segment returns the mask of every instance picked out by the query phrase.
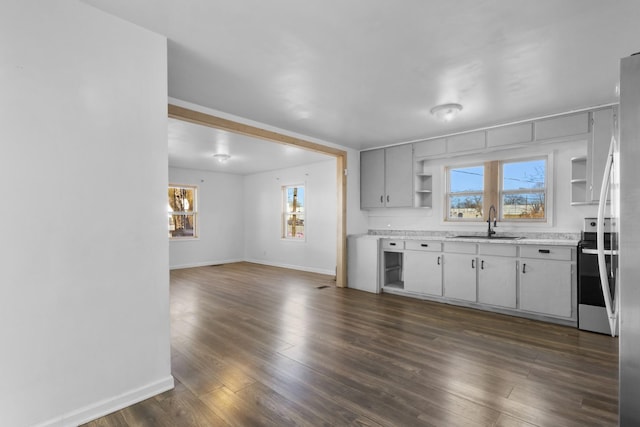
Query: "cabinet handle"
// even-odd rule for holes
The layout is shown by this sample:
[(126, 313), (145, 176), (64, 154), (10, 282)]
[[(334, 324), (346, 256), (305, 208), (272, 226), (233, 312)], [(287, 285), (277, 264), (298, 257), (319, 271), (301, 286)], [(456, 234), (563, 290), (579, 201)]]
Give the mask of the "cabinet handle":
[(383, 195), (381, 195), (380, 198), (380, 203), (383, 203), (384, 202)]
[(475, 259), (472, 259), (471, 261), (471, 265), (472, 269), (475, 269)]
[(437, 258), (437, 265), (441, 265), (441, 258), (439, 255)]
[(388, 194), (386, 198), (387, 202), (391, 201), (390, 200), (390, 198)]
[(427, 247), (430, 245), (426, 244), (421, 244), (421, 247)]
[(482, 260), (481, 263), (481, 269), (484, 269), (484, 260)]
[(526, 272), (526, 263), (523, 263), (522, 273), (525, 274)]
[(396, 246), (396, 243), (394, 242), (390, 242), (389, 245), (392, 246)]
[(548, 249), (539, 249), (538, 252), (544, 254), (549, 254), (550, 252), (550, 250)]

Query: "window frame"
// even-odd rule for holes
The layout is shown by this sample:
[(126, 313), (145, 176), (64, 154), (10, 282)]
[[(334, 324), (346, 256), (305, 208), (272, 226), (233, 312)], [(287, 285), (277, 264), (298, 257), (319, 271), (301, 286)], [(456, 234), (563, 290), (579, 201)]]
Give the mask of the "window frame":
[[(281, 188), (281, 195), (282, 199), (281, 206), (281, 238), (283, 241), (298, 242), (306, 242), (307, 236), (307, 200), (308, 202), (306, 183), (302, 181), (302, 183), (283, 185)], [(288, 205), (287, 194), (290, 188), (303, 188), (303, 197), (302, 212), (298, 211), (296, 212), (288, 210)], [(302, 217), (303, 225), (303, 233), (302, 237), (288, 236), (288, 229), (287, 224), (289, 216), (295, 216), (296, 221)]]
[[(499, 215), (499, 221), (503, 222), (518, 223), (528, 222), (537, 223), (546, 223), (550, 222), (550, 201), (551, 175), (549, 171), (551, 162), (551, 155), (539, 155), (520, 158), (516, 158), (504, 159), (499, 161), (498, 196), (497, 204)], [(520, 163), (537, 160), (544, 160), (545, 164), (544, 179), (544, 188), (540, 190), (504, 190), (504, 165), (512, 163)], [(506, 194), (521, 194), (524, 193), (536, 193), (544, 195), (544, 218), (504, 218), (503, 196)]]
[[(444, 195), (442, 209), (442, 224), (476, 224), (487, 220), (487, 214), (492, 203), (496, 208), (496, 216), (498, 221), (511, 225), (522, 224), (530, 224), (537, 227), (542, 226), (553, 226), (554, 218), (554, 205), (553, 200), (555, 191), (553, 187), (555, 171), (554, 161), (556, 154), (554, 150), (540, 152), (536, 151), (521, 155), (510, 155), (503, 158), (491, 158), (483, 156), (482, 160), (468, 160), (460, 163), (453, 161), (443, 165), (441, 170), (443, 175), (442, 187)], [(545, 218), (504, 218), (502, 202), (503, 186), (503, 164), (524, 162), (534, 160), (546, 160), (544, 197), (545, 201)], [(483, 212), (483, 218), (450, 218), (450, 194), (457, 194), (464, 195), (469, 193), (450, 193), (450, 170), (477, 166), (480, 164), (484, 165)], [(526, 193), (534, 191), (522, 191), (518, 190), (513, 193)], [(476, 192), (468, 192), (472, 194), (479, 194)]]
[[(475, 162), (473, 163), (445, 166), (445, 222), (470, 222), (475, 223), (484, 221), (486, 197), (486, 166), (485, 162), (479, 163)], [(451, 171), (454, 169), (473, 168), (471, 167), (482, 167), (483, 171), (483, 187), (482, 191), (462, 192), (451, 192)], [(450, 217), (451, 207), (451, 196), (472, 196), (475, 195), (480, 195), (482, 198), (482, 211), (480, 216), (475, 218), (470, 218)]]
[[(182, 184), (168, 183), (168, 191), (172, 189), (184, 189), (193, 190), (193, 206), (191, 211), (173, 211), (167, 198), (168, 210), (168, 237), (170, 241), (191, 240), (197, 240), (199, 237), (199, 232), (198, 197), (199, 190), (198, 186), (186, 184)], [(173, 216), (193, 217), (193, 235), (177, 236), (172, 235), (172, 231), (171, 226)]]

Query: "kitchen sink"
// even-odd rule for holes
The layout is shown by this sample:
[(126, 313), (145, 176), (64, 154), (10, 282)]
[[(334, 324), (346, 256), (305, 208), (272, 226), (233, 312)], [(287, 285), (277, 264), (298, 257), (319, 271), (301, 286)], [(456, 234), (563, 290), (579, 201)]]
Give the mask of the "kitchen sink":
[(522, 239), (525, 237), (517, 236), (491, 236), (491, 237), (475, 235), (458, 235), (452, 237), (454, 238), (469, 239), (477, 239), (498, 240), (517, 240)]

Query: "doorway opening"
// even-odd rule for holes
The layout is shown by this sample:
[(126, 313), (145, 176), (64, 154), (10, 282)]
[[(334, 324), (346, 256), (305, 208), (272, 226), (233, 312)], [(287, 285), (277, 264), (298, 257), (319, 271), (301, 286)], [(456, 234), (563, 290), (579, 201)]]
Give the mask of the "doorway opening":
[(347, 153), (342, 150), (272, 131), (204, 113), (175, 105), (168, 104), (168, 117), (240, 134), (316, 152), (334, 157), (336, 161), (337, 228), (336, 267), (336, 286), (345, 288), (347, 284), (346, 271), (346, 177), (345, 172), (347, 165)]

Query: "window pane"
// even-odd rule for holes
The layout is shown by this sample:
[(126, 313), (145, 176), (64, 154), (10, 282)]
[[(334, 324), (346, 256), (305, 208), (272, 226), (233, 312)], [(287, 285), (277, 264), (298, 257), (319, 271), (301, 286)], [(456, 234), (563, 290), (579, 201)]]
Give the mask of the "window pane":
[(483, 199), (482, 195), (468, 195), (466, 196), (450, 196), (450, 205), (449, 218), (471, 218), (475, 219), (483, 217), (482, 207), (483, 205)]
[(456, 168), (449, 169), (450, 187), (450, 193), (461, 192), (482, 192), (484, 187), (484, 166), (474, 166), (476, 167)]
[(304, 187), (286, 187), (286, 194), (287, 212), (304, 212)]
[(168, 201), (172, 211), (177, 212), (194, 212), (195, 206), (194, 202), (195, 198), (195, 188), (168, 187)]
[(196, 219), (196, 215), (169, 215), (169, 233), (170, 237), (196, 237), (195, 233)]
[(502, 215), (504, 219), (545, 219), (545, 195), (543, 192), (537, 193), (524, 193), (504, 194), (502, 200)]
[(503, 163), (503, 190), (518, 190), (541, 189), (545, 189), (546, 165), (546, 160), (542, 159), (528, 161)]
[(304, 239), (305, 228), (304, 225), (304, 215), (300, 214), (286, 214), (285, 217), (285, 238), (295, 238)]

